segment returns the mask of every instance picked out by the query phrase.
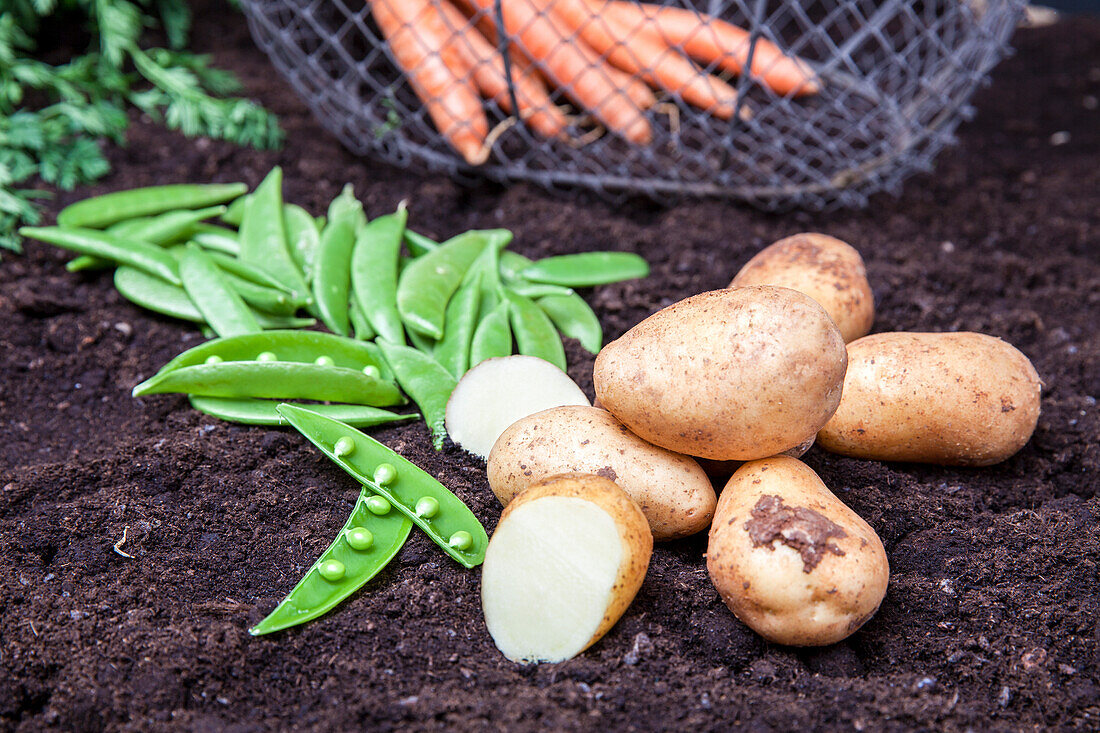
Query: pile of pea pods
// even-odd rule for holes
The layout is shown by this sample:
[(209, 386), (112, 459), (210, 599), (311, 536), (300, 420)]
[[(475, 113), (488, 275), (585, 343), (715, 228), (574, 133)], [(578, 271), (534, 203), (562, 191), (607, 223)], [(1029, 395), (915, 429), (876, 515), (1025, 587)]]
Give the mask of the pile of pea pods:
[[(275, 167), (251, 194), (244, 184), (167, 185), (117, 192), (76, 202), (60, 212), (56, 227), (23, 227), (22, 234), (78, 253), (68, 270), (115, 267), (114, 285), (125, 298), (152, 311), (200, 324), (214, 340), (180, 356), (134, 390), (135, 396), (171, 392), (189, 394), (194, 408), (228, 421), (279, 425), (278, 400), (307, 400), (327, 403), (315, 409), (360, 428), (409, 417), (382, 408), (400, 405), (408, 395), (423, 413), (437, 449), (443, 445), (445, 404), (458, 379), (480, 360), (520, 352), (566, 367), (560, 332), (596, 354), (603, 342), (597, 316), (574, 289), (647, 276), (648, 264), (634, 253), (592, 252), (530, 260), (506, 249), (513, 235), (502, 229), (468, 231), (439, 243), (408, 228), (405, 206), (370, 221), (349, 184), (330, 204), (325, 216), (317, 217), (283, 199), (281, 169)], [(311, 329), (320, 321), (330, 334)]]
[(62, 210), (54, 227), (24, 227), (20, 234), (75, 252), (69, 271), (114, 268), (114, 285), (127, 300), (154, 312), (199, 324), (210, 340), (180, 354), (135, 388), (133, 394), (187, 393), (193, 408), (222, 419), (247, 424), (292, 426), (360, 484), (360, 495), (343, 529), (286, 598), (251, 631), (263, 635), (320, 617), (371, 579), (397, 554), (415, 525), (459, 563), (469, 568), (481, 564), (489, 538), (471, 510), (433, 477), (358, 429), (419, 416), (387, 409), (415, 402), (431, 431), (435, 448), (443, 447), (445, 406), (460, 376), (482, 360), (519, 352), (566, 367), (560, 332), (596, 354), (604, 338), (597, 316), (574, 289), (647, 276), (648, 264), (634, 253), (594, 252), (531, 260), (506, 249), (513, 235), (504, 229), (467, 231), (441, 243), (408, 229), (405, 206), (370, 221), (348, 185), (320, 218), (283, 201), (281, 169), (275, 167), (251, 194), (244, 184), (177, 184), (122, 191), (79, 201)]

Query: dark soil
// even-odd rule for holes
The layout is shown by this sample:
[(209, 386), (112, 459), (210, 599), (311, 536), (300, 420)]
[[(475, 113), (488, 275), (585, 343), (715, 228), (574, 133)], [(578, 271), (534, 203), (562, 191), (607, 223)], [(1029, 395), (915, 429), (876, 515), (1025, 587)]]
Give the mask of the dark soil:
[[(479, 572), (462, 570), (417, 533), (388, 568), (336, 612), (302, 628), (256, 640), (246, 630), (274, 606), (342, 525), (357, 492), (345, 475), (293, 432), (229, 425), (200, 415), (177, 395), (131, 400), (130, 388), (200, 337), (192, 327), (142, 312), (117, 296), (107, 275), (65, 273), (66, 253), (29, 242), (25, 256), (5, 255), (0, 270), (0, 727), (16, 730), (303, 729), (653, 729), (688, 730), (1100, 728), (1100, 412), (1100, 112), (1100, 22), (1089, 18), (1016, 35), (1018, 55), (999, 66), (958, 146), (940, 156), (935, 173), (910, 180), (901, 199), (879, 198), (865, 211), (770, 216), (719, 201), (686, 202), (672, 208), (553, 198), (530, 186), (472, 188), (355, 159), (318, 126), (249, 40), (243, 19), (216, 6), (197, 15), (196, 44), (243, 77), (252, 95), (281, 114), (290, 142), (281, 153), (260, 153), (167, 133), (148, 120), (136, 120), (127, 147), (109, 149), (115, 172), (98, 187), (60, 195), (51, 210), (90, 193), (171, 181), (244, 180), (254, 185), (276, 163), (285, 166), (287, 196), (317, 213), (350, 180), (375, 216), (408, 199), (414, 223), (440, 237), (471, 227), (504, 226), (517, 231), (515, 249), (532, 257), (592, 248), (637, 250), (654, 264), (650, 279), (595, 289), (590, 298), (611, 338), (654, 310), (698, 291), (721, 287), (759, 247), (800, 230), (820, 230), (849, 241), (864, 253), (879, 306), (875, 330), (975, 330), (1006, 338), (1030, 356), (1046, 384), (1039, 427), (1029, 445), (1006, 463), (980, 471), (856, 461), (812, 450), (805, 459), (883, 538), (894, 574), (880, 612), (844, 643), (812, 651), (765, 644), (727, 611), (706, 576), (703, 537), (659, 546), (638, 599), (604, 639), (572, 662), (534, 667), (510, 664), (494, 648), (479, 611)], [(499, 513), (480, 462), (451, 446), (436, 454), (422, 424), (376, 430), (377, 437), (432, 473), (469, 503), (491, 531)], [(592, 358), (571, 343), (572, 374), (590, 391)]]

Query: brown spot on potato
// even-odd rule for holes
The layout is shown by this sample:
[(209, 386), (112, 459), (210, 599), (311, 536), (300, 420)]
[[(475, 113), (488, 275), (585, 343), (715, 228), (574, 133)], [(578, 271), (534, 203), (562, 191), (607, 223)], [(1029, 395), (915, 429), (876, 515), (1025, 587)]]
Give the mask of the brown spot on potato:
[(766, 546), (774, 550), (773, 542), (778, 540), (800, 553), (804, 565), (803, 572), (810, 573), (819, 563), (827, 552), (841, 557), (847, 554), (829, 540), (833, 538), (844, 538), (848, 536), (845, 530), (820, 513), (806, 507), (786, 507), (781, 497), (773, 495), (763, 495), (752, 509), (752, 518), (744, 524), (754, 547)]

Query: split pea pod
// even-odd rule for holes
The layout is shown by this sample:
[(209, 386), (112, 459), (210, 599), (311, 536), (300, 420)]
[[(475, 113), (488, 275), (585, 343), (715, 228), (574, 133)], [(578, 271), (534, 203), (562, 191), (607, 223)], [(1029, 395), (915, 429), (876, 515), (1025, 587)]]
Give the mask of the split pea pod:
[(586, 252), (546, 258), (533, 263), (522, 270), (520, 274), (529, 281), (572, 287), (587, 287), (645, 277), (649, 274), (649, 266), (645, 259), (634, 253), (622, 252)]
[(550, 295), (538, 298), (535, 302), (550, 318), (556, 328), (564, 335), (578, 340), (584, 349), (596, 355), (602, 347), (603, 333), (598, 318), (584, 299), (574, 293), (570, 295)]
[(515, 334), (516, 343), (519, 353), (544, 359), (565, 371), (566, 365), (564, 350), (561, 339), (550, 318), (531, 299), (506, 290), (505, 296), (509, 303), (512, 328)]
[(22, 227), (19, 231), (21, 236), (42, 241), (74, 252), (100, 257), (143, 270), (175, 285), (181, 284), (175, 259), (161, 248), (139, 241), (122, 239), (98, 230), (77, 228), (64, 229), (59, 227)]
[[(284, 405), (277, 408), (292, 425), (347, 473), (384, 499), (395, 509), (406, 516), (457, 562), (469, 568), (475, 567), (483, 561), (488, 539), (484, 528), (469, 508), (456, 496), (425, 471), (372, 438), (346, 425), (303, 408)], [(386, 508), (381, 502), (376, 502), (378, 511)]]
[(380, 515), (372, 511), (371, 500), (379, 498), (364, 486), (348, 519), (335, 540), (321, 555), (299, 582), (273, 611), (249, 631), (253, 635), (261, 635), (285, 629), (315, 619), (329, 611), (360, 588), (384, 568), (404, 544), (412, 529), (412, 521), (394, 510)]
[(502, 248), (510, 242), (512, 234), (506, 230), (473, 230), (456, 236), (409, 264), (401, 274), (397, 288), (397, 306), (403, 320), (409, 328), (436, 340), (442, 337), (446, 304), (461, 283), (465, 273), (486, 247)]
[(402, 404), (403, 396), (393, 384), (359, 370), (325, 364), (270, 361), (241, 362), (227, 361), (183, 367), (155, 375), (134, 388), (132, 396), (137, 397), (151, 394), (180, 393), (204, 396), (236, 398), (248, 397), (289, 400), (312, 400), (383, 406)]
[(150, 187), (120, 191), (86, 199), (69, 205), (58, 214), (57, 221), (59, 226), (67, 228), (101, 228), (123, 220), (153, 215), (180, 209), (195, 209), (224, 203), (237, 198), (248, 191), (244, 183), (226, 184), (178, 184)]
[(198, 345), (178, 355), (167, 363), (158, 371), (158, 375), (184, 367), (200, 365), (211, 361), (230, 362), (235, 361), (252, 362), (262, 357), (276, 361), (306, 364), (321, 362), (350, 369), (362, 370), (372, 366), (383, 379), (390, 380), (392, 376), (376, 344), (361, 342), (320, 331), (286, 330), (271, 330), (262, 333), (215, 339)]
[(404, 330), (397, 306), (398, 265), (402, 235), (407, 219), (407, 210), (402, 206), (396, 212), (376, 218), (359, 230), (355, 242), (351, 265), (353, 297), (375, 332), (385, 339), (394, 343), (405, 344)]
[(276, 166), (249, 197), (240, 226), (240, 259), (247, 263), (263, 267), (287, 287), (300, 294), (308, 293), (308, 287), (301, 272), (291, 257), (287, 241), (286, 228), (283, 216), (282, 183), (282, 170)]
[(352, 251), (356, 240), (354, 220), (351, 216), (342, 216), (331, 220), (322, 233), (313, 275), (313, 291), (318, 314), (325, 325), (332, 331), (346, 337), (349, 331), (348, 303), (351, 280)]
[(399, 385), (418, 406), (431, 432), (433, 446), (440, 451), (446, 434), (445, 421), (446, 404), (457, 383), (455, 377), (445, 368), (425, 353), (409, 347), (395, 344), (381, 339), (377, 342)]
[[(226, 421), (243, 424), (269, 426), (280, 426), (286, 422), (276, 409), (281, 401), (252, 398), (225, 398), (190, 395), (189, 400), (193, 408), (203, 413)], [(401, 414), (366, 405), (338, 404), (307, 404), (301, 406), (354, 427), (372, 427), (388, 423), (419, 418), (417, 413)]]
[(215, 264), (197, 245), (192, 244), (187, 247), (179, 264), (180, 277), (185, 291), (211, 328), (221, 337), (225, 337), (258, 332), (262, 330), (249, 308), (238, 294), (232, 289)]
[(507, 301), (501, 301), (494, 309), (481, 319), (475, 330), (471, 344), (470, 367), (475, 366), (486, 359), (511, 355), (513, 348), (512, 333), (509, 318), (509, 305)]

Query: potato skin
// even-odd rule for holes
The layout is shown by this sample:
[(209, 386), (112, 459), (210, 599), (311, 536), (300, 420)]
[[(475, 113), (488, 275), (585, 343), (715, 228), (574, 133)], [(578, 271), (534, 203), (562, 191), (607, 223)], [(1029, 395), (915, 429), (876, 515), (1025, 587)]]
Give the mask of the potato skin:
[(817, 646), (835, 643), (849, 636), (874, 615), (886, 592), (890, 570), (883, 544), (870, 526), (830, 492), (814, 471), (797, 459), (780, 456), (746, 463), (733, 476), (722, 491), (709, 536), (707, 565), (711, 580), (734, 615), (771, 642), (796, 646)]
[(839, 410), (818, 434), (818, 443), (827, 450), (852, 457), (963, 466), (986, 466), (1008, 459), (1027, 443), (1035, 428), (1040, 410), (1041, 380), (1027, 357), (1009, 344), (992, 336), (970, 332), (948, 333), (879, 333), (848, 344), (849, 365)]
[(845, 341), (850, 342), (869, 333), (874, 319), (874, 299), (863, 260), (857, 250), (841, 240), (819, 233), (801, 233), (779, 240), (760, 251), (745, 264), (730, 283), (730, 287), (754, 285), (772, 285), (790, 288), (806, 294), (819, 303), (836, 323)]
[(581, 406), (562, 406), (543, 411), (519, 420), (501, 434), (490, 453), (487, 463), (488, 480), (495, 495), (506, 505), (533, 483), (551, 475), (570, 472), (591, 473), (613, 480), (639, 505), (658, 541), (683, 537), (705, 530), (709, 524), (717, 501), (713, 486), (701, 468), (692, 459), (652, 445), (637, 437), (605, 410)]
[(595, 358), (594, 383), (598, 402), (641, 438), (672, 451), (714, 460), (751, 460), (779, 454), (806, 441), (824, 425), (839, 404), (847, 358), (841, 333), (823, 308), (808, 296), (790, 289), (771, 286), (754, 286), (705, 292), (695, 295), (657, 312), (608, 345)]
[(612, 599), (599, 626), (593, 636), (585, 645), (585, 650), (605, 635), (627, 609), (643, 583), (652, 553), (654, 538), (641, 508), (626, 492), (610, 479), (591, 474), (573, 473), (550, 476), (530, 486), (505, 507), (498, 524), (502, 523), (519, 506), (550, 496), (578, 498), (593, 502), (611, 516), (618, 530), (623, 549), (623, 560), (620, 565), (618, 576), (612, 588)]

